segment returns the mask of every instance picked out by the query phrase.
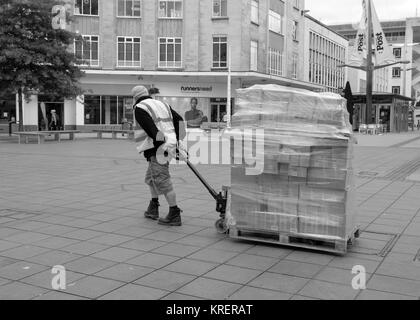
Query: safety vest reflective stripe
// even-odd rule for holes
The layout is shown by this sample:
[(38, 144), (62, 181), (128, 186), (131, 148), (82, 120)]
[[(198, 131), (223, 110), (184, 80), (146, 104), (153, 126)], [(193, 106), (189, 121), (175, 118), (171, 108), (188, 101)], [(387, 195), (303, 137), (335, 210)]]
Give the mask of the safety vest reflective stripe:
[(146, 106), (146, 107), (148, 110), (150, 114), (151, 115), (154, 122), (157, 122), (158, 117), (156, 115), (154, 111), (148, 104), (143, 101), (141, 102), (140, 103), (140, 104)]
[(171, 120), (173, 120), (173, 118), (171, 110), (168, 104), (164, 103), (163, 103), (165, 106), (167, 110)]
[(139, 103), (142, 104), (146, 106), (151, 115), (154, 122), (171, 122), (173, 121), (172, 116), (172, 114), (169, 107), (165, 104), (164, 104), (170, 116), (169, 118), (163, 118), (157, 117), (155, 112), (154, 111), (147, 103), (143, 102)]
[(146, 132), (142, 130), (139, 130), (135, 132), (135, 136), (134, 141), (137, 142), (142, 142), (148, 139), (149, 137), (146, 133)]

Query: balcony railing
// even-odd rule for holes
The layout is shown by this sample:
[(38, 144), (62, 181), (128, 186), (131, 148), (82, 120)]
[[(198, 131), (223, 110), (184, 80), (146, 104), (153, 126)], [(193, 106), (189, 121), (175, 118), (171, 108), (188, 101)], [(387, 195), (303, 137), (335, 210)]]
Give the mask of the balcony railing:
[(279, 76), (283, 76), (284, 74), (284, 63), (283, 54), (279, 51), (273, 49), (269, 49), (267, 57), (267, 73), (273, 75)]

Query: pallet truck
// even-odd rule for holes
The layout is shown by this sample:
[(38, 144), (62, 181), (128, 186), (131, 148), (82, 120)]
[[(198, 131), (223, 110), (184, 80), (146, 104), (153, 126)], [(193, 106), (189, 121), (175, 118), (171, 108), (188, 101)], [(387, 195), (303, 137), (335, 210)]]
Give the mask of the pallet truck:
[(207, 182), (197, 169), (189, 160), (189, 154), (181, 144), (178, 144), (177, 151), (177, 157), (185, 162), (194, 174), (200, 181), (208, 191), (213, 198), (216, 202), (216, 212), (220, 213), (219, 219), (215, 222), (215, 226), (218, 233), (223, 234), (227, 234), (229, 229), (228, 226), (226, 216), (227, 203), (229, 191), (229, 187), (222, 187), (222, 191), (216, 192), (214, 188)]

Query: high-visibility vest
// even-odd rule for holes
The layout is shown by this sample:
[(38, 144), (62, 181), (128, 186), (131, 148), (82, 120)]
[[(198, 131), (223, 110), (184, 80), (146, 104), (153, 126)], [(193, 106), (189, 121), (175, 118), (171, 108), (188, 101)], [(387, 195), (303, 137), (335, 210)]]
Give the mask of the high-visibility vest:
[[(165, 137), (165, 143), (170, 146), (175, 147), (177, 143), (176, 134), (173, 122), (173, 118), (172, 113), (168, 105), (160, 101), (152, 99), (146, 99), (135, 105), (135, 108), (139, 108), (145, 111), (150, 115), (159, 131), (163, 133)], [(147, 135), (148, 134), (144, 131), (136, 120), (136, 124), (135, 135), (134, 139), (137, 144), (137, 149), (140, 154), (147, 150), (155, 148), (154, 147), (153, 139)]]

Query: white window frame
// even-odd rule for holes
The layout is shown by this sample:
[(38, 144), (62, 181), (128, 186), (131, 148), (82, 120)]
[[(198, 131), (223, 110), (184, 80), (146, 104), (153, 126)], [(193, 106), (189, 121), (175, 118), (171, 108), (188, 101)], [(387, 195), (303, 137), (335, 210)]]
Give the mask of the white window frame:
[[(395, 67), (393, 68), (392, 69), (392, 77), (395, 78), (401, 78), (401, 68), (399, 67)], [(393, 71), (398, 71), (396, 72)]]
[[(99, 4), (101, 0), (99, 0), (97, 1), (98, 9), (98, 14), (90, 14), (92, 13), (87, 14), (80, 12), (76, 12), (77, 8), (76, 4), (77, 0), (75, 0), (74, 11), (74, 15), (83, 16), (95, 16), (95, 17), (99, 16)], [(92, 0), (87, 0), (90, 1), (90, 12), (92, 12)], [(82, 12), (83, 8), (83, 4), (82, 7), (80, 9)], [(83, 3), (84, 0), (82, 0)]]
[[(158, 3), (158, 18), (161, 19), (183, 19), (184, 0), (159, 0)], [(181, 4), (180, 16), (169, 16), (168, 13), (168, 3), (173, 3), (175, 8), (175, 2), (180, 2)], [(161, 15), (160, 5), (164, 2), (166, 3), (166, 10), (165, 15)]]
[[(158, 67), (161, 68), (182, 68), (183, 58), (183, 41), (182, 37), (159, 37), (158, 40)], [(163, 39), (165, 40), (166, 50), (166, 59), (168, 55), (168, 44), (173, 44), (174, 46), (174, 59), (176, 55), (176, 45), (179, 44), (181, 49), (180, 55), (181, 59), (180, 61), (176, 61), (176, 60), (169, 62), (168, 60), (164, 61), (160, 61), (160, 54), (161, 40)], [(176, 43), (176, 40), (180, 40), (180, 43)]]
[(254, 24), (259, 24), (259, 1), (257, 0), (251, 0), (251, 22), (256, 23)]
[[(99, 67), (100, 63), (100, 36), (98, 35), (82, 35), (83, 39), (82, 46), (82, 57), (83, 63), (77, 65), (87, 67)], [(97, 37), (97, 41), (95, 41), (98, 45), (97, 56), (98, 54), (98, 59), (93, 60), (92, 57), (92, 47), (91, 42), (92, 44), (92, 37)], [(86, 42), (87, 40), (90, 44), (90, 58), (88, 59), (83, 59), (84, 46), (84, 42)], [(76, 56), (76, 39), (74, 42), (74, 53)], [(92, 61), (94, 61), (97, 63), (92, 63)]]
[[(117, 40), (116, 42), (117, 48), (116, 53), (117, 51), (117, 67), (120, 68), (131, 68), (135, 67), (140, 68), (141, 66), (141, 37), (135, 37), (117, 36)], [(124, 60), (120, 60), (119, 57), (119, 45), (121, 44), (120, 39), (120, 38), (124, 38), (124, 42), (122, 42), (124, 45)], [(131, 51), (132, 60), (125, 60), (126, 56), (127, 44), (132, 44), (132, 53)], [(138, 61), (134, 59), (134, 51), (135, 53), (134, 47), (136, 43), (140, 44), (139, 45), (139, 52)], [(134, 41), (138, 39), (139, 40), (138, 42)]]
[[(400, 59), (402, 56), (402, 49), (400, 48), (394, 48), (393, 51), (394, 57), (398, 59)], [(399, 52), (399, 55), (396, 55), (396, 52)]]
[[(228, 39), (227, 35), (213, 35), (212, 38), (212, 69), (224, 69), (228, 68), (228, 43)], [(226, 61), (222, 61), (221, 58), (221, 48), (222, 44), (226, 44)], [(218, 43), (219, 49), (219, 60), (217, 61), (214, 60), (214, 45)], [(221, 39), (226, 37), (226, 41), (224, 43)], [(219, 40), (215, 42), (215, 39), (219, 39)], [(226, 64), (223, 67), (222, 64)], [(214, 65), (217, 64), (217, 66)]]
[[(131, 0), (132, 2), (132, 7), (131, 11), (132, 15), (126, 15), (127, 11), (127, 1), (129, 0), (116, 0), (117, 6), (117, 17), (120, 18), (141, 18), (142, 14), (142, 0)], [(124, 15), (119, 15), (119, 9), (120, 1), (123, 1), (124, 3)], [(140, 15), (134, 15), (134, 4), (137, 3), (138, 3), (140, 10)]]
[(269, 30), (276, 33), (283, 35), (283, 17), (278, 13), (272, 10), (269, 10), (269, 16), (268, 20)]
[[(212, 0), (212, 17), (215, 18), (224, 18), (228, 17), (227, 10), (227, 1), (229, 0)], [(222, 9), (222, 2), (225, 2), (226, 4), (226, 12), (227, 13), (223, 14), (221, 7)], [(216, 3), (218, 3), (219, 9), (219, 14), (215, 14), (214, 8)]]
[(285, 67), (284, 66), (284, 57), (283, 53), (275, 49), (271, 48), (269, 48), (267, 56), (267, 73), (270, 74), (278, 76), (283, 76), (284, 74)]
[(292, 79), (297, 79), (298, 71), (298, 60), (299, 58), (297, 53), (293, 53), (292, 58), (292, 71), (291, 75)]
[[(401, 93), (401, 87), (399, 86), (392, 86), (392, 92), (393, 94), (397, 94), (400, 95)], [(398, 88), (398, 92), (394, 92), (394, 88), (395, 89)]]
[(258, 71), (258, 45), (259, 47), (258, 41), (252, 40), (251, 39), (250, 46), (250, 70), (253, 71)]
[(298, 25), (299, 27), (298, 21), (293, 20), (292, 23), (292, 40), (297, 41), (298, 41)]

